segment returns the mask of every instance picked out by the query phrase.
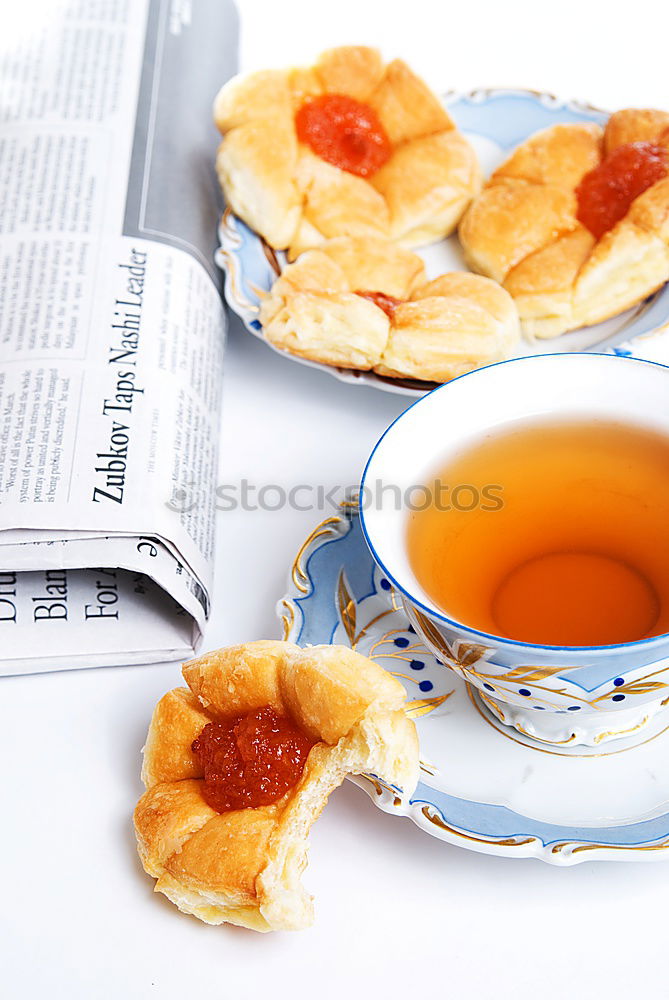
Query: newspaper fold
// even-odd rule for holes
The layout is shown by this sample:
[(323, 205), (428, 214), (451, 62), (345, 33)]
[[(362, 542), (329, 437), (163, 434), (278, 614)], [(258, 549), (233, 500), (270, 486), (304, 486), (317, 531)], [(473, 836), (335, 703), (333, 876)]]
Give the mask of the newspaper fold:
[(23, 3), (15, 32), (0, 43), (0, 602), (1, 674), (155, 661), (191, 655), (210, 610), (214, 540), (214, 509), (225, 321), (213, 256), (219, 202), (212, 162), (216, 139), (209, 110), (216, 90), (235, 70), (237, 21), (233, 4), (224, 0), (73, 0), (49, 4)]

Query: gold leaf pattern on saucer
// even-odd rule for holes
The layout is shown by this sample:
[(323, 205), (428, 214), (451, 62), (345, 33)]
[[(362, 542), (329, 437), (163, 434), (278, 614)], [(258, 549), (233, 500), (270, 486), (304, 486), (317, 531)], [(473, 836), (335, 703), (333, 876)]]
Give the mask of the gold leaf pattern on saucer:
[(343, 625), (351, 647), (355, 649), (356, 639), (356, 603), (350, 593), (343, 570), (339, 576), (337, 590), (337, 599), (340, 619)]

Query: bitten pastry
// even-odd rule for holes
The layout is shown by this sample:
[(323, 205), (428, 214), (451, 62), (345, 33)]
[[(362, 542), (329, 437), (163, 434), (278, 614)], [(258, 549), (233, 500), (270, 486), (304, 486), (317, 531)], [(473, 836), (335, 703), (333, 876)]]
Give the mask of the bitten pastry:
[(601, 322), (636, 304), (669, 280), (669, 112), (627, 109), (611, 115), (604, 130), (596, 125), (558, 125), (532, 135), (495, 171), (462, 220), (459, 233), (469, 267), (502, 283), (516, 301), (524, 330), (530, 335), (547, 339), (573, 329)]
[(464, 272), (450, 273), (426, 282), (424, 264), (417, 255), (394, 244), (369, 237), (341, 237), (308, 252), (286, 267), (261, 305), (260, 318), (266, 338), (273, 346), (302, 357), (340, 367), (375, 371), (383, 375), (442, 382), (487, 363), (508, 358), (520, 339), (517, 311), (511, 296), (492, 280)]
[(146, 789), (133, 814), (139, 853), (144, 869), (157, 880), (155, 887), (185, 912), (213, 925), (228, 922), (260, 931), (303, 928), (312, 922), (313, 906), (299, 879), (307, 861), (308, 833), (331, 793), (349, 773), (372, 773), (408, 796), (415, 790), (418, 774), (418, 746), (415, 726), (403, 712), (404, 690), (400, 683), (372, 661), (344, 647), (320, 646), (303, 649), (288, 642), (260, 641), (213, 652), (183, 665), (183, 674), (188, 687), (171, 690), (156, 705), (145, 746), (142, 776)]
[(380, 235), (412, 246), (435, 241), (451, 233), (481, 182), (476, 156), (438, 99), (402, 60), (384, 64), (377, 49), (349, 45), (324, 52), (313, 68), (258, 72), (230, 80), (219, 93), (214, 104), (214, 119), (224, 137), (217, 155), (217, 171), (229, 207), (276, 249), (288, 249), (290, 259), (332, 237), (344, 235)]

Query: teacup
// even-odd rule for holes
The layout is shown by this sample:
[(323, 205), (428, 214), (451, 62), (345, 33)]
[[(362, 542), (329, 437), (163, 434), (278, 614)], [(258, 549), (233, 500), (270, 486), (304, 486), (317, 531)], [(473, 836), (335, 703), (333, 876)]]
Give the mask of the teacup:
[[(627, 736), (632, 740), (669, 701), (669, 633), (608, 646), (554, 646), (523, 642), (483, 632), (455, 620), (429, 596), (413, 572), (407, 549), (407, 507), (397, 503), (397, 496), (407, 496), (446, 451), (454, 452), (509, 421), (592, 419), (642, 425), (669, 436), (669, 367), (618, 355), (562, 354), (531, 356), (489, 366), (452, 380), (417, 401), (388, 428), (373, 450), (362, 479), (361, 522), (373, 558), (401, 594), (406, 612), (417, 633), (440, 661), (461, 675), (498, 720), (541, 742), (556, 745), (598, 745)], [(379, 489), (378, 484), (393, 484), (393, 489)]]

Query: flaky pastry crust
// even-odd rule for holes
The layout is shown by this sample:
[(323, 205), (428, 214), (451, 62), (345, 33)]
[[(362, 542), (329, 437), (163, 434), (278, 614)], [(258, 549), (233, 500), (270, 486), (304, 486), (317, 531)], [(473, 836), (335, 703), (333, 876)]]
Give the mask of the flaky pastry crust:
[[(492, 280), (464, 272), (455, 272), (427, 282), (423, 262), (416, 254), (397, 245), (371, 237), (348, 238), (342, 236), (304, 253), (296, 262), (286, 267), (261, 305), (260, 316), (265, 336), (275, 347), (305, 358), (340, 367), (375, 371), (383, 375), (442, 382), (480, 366), (509, 357), (520, 338), (517, 310), (510, 295)], [(380, 292), (402, 301), (388, 315), (378, 304), (359, 295), (359, 291)]]
[(662, 286), (669, 278), (669, 176), (657, 182), (632, 202), (628, 214), (598, 241), (578, 220), (575, 189), (585, 174), (597, 166), (612, 149), (631, 142), (650, 141), (669, 146), (669, 112), (629, 109), (612, 114), (604, 130), (596, 125), (558, 125), (536, 133), (514, 151), (493, 174), (460, 223), (459, 234), (469, 267), (502, 283), (515, 299), (525, 333), (540, 338), (550, 338), (570, 330), (595, 324), (628, 309)]
[[(182, 910), (210, 924), (231, 923), (261, 931), (303, 928), (312, 922), (313, 906), (299, 879), (307, 861), (308, 833), (331, 793), (349, 774), (372, 773), (410, 796), (418, 779), (418, 745), (415, 727), (403, 710), (405, 692), (400, 683), (372, 661), (344, 647), (328, 646), (301, 648), (288, 642), (258, 641), (210, 653), (184, 665), (183, 674), (188, 687), (171, 690), (159, 702), (153, 714), (144, 751), (142, 778), (147, 789), (135, 809), (134, 820), (139, 854), (146, 872), (157, 879), (155, 890), (163, 893)], [(297, 785), (275, 804), (218, 814), (202, 797), (202, 771), (190, 745), (211, 720), (243, 714), (268, 705), (291, 718), (315, 742)]]
[[(276, 249), (288, 249), (290, 259), (327, 239), (343, 235), (377, 235), (397, 240), (408, 246), (430, 243), (451, 233), (481, 182), (475, 153), (457, 129), (439, 100), (402, 60), (395, 60), (385, 65), (377, 49), (347, 45), (324, 52), (313, 68), (258, 72), (235, 78), (222, 87), (214, 103), (214, 119), (223, 136), (217, 157), (217, 171), (229, 207)], [(319, 158), (296, 137), (295, 114), (306, 100), (328, 93), (346, 95), (368, 104), (376, 113), (393, 147), (390, 159), (368, 179), (351, 174)]]

